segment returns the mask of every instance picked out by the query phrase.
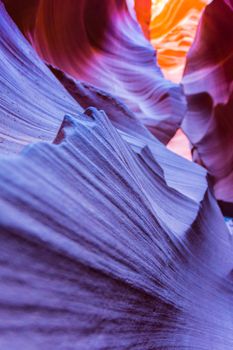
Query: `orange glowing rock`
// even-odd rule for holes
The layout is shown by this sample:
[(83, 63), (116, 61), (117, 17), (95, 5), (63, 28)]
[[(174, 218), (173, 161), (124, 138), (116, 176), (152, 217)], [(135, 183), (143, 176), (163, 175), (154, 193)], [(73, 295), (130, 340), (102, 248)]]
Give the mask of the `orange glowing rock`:
[(152, 0), (135, 0), (135, 10), (138, 22), (139, 22), (141, 26), (145, 36), (149, 39), (150, 37), (150, 30), (151, 12)]
[[(187, 53), (193, 42), (199, 20), (203, 10), (207, 4), (211, 2), (210, 0), (151, 0), (151, 17), (148, 31), (150, 39), (157, 52), (157, 60), (164, 73), (165, 77), (178, 83), (181, 80), (185, 63)], [(135, 0), (135, 8), (137, 15), (145, 34), (146, 19), (146, 15), (149, 11), (148, 9), (149, 5), (146, 1), (143, 7), (142, 5), (143, 1), (139, 0)]]

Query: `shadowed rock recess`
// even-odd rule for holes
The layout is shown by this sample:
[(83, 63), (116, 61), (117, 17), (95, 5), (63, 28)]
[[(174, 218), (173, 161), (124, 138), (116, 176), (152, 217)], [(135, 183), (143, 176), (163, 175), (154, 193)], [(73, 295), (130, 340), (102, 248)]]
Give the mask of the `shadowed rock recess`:
[[(217, 168), (222, 148), (216, 145), (210, 158), (204, 156), (211, 152), (211, 141), (219, 145), (221, 131), (213, 120), (224, 108), (230, 124), (231, 77), (225, 69), (224, 81), (217, 55), (215, 70), (209, 70), (206, 56), (211, 35), (202, 23), (209, 16), (219, 35), (219, 42), (225, 26), (217, 26), (222, 13), (232, 13), (231, 1), (215, 1), (205, 9), (193, 47), (189, 54), (182, 86), (165, 80), (155, 60), (155, 51), (145, 37), (149, 34), (145, 25), (143, 33), (136, 19), (148, 19), (148, 7), (137, 2), (137, 11), (142, 11), (141, 16), (135, 14), (134, 1), (128, 0), (6, 1), (0, 3), (0, 262), (0, 350), (166, 350), (233, 350), (233, 239), (215, 198), (231, 203), (232, 195), (230, 184), (226, 192), (219, 192), (219, 185), (230, 167), (229, 156), (222, 157), (222, 168), (216, 174), (208, 164), (209, 158)], [(177, 131), (181, 123), (202, 166), (183, 158), (168, 150), (165, 145)], [(223, 85), (216, 92), (214, 86), (215, 73), (222, 79)], [(198, 56), (200, 60), (195, 65), (196, 45), (203, 47)], [(206, 118), (214, 123), (207, 134)], [(207, 70), (210, 76), (207, 82), (204, 76)], [(229, 42), (224, 46), (230, 55)], [(226, 151), (230, 155), (230, 146), (227, 142)], [(226, 15), (224, 25), (228, 26)]]

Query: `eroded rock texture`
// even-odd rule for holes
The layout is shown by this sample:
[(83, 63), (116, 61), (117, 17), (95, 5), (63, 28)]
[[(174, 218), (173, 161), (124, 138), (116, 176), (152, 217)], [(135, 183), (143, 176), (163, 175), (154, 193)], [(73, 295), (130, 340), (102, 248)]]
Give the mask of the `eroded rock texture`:
[(1, 91), (0, 104), (0, 147), (1, 153), (18, 153), (26, 144), (41, 140), (52, 140), (60, 125), (65, 113), (75, 113), (82, 108), (75, 102), (40, 59), (7, 14), (1, 2), (0, 4), (0, 87)]
[(174, 84), (164, 79), (160, 70), (156, 63), (155, 52), (153, 48), (145, 38), (140, 27), (137, 22), (132, 1), (116, 0), (94, 0), (90, 1), (84, 0), (71, 0), (67, 1), (59, 0), (49, 1), (43, 0), (34, 2), (26, 1), (5, 0), (6, 5), (10, 13), (43, 59), (55, 67), (59, 68), (73, 77), (92, 84), (97, 87), (106, 90), (117, 97), (122, 99), (135, 114), (162, 143), (167, 143), (174, 134), (182, 121), (186, 105), (182, 90), (179, 85)]
[(233, 74), (232, 68), (233, 62), (233, 29), (232, 25), (233, 17), (233, 1), (215, 0), (207, 7), (201, 20), (194, 44), (188, 56), (183, 82), (184, 87), (188, 100), (188, 111), (183, 123), (183, 127), (190, 140), (193, 145), (193, 151), (194, 159), (205, 166), (208, 170), (213, 179), (214, 183), (215, 193), (218, 199), (230, 202), (233, 202), (233, 149), (232, 145), (233, 137), (233, 92), (232, 88)]
[[(228, 232), (215, 202), (205, 186), (193, 187), (193, 195), (182, 194), (168, 187), (162, 169), (156, 161), (150, 145), (135, 152), (111, 125), (105, 114), (94, 109), (89, 109), (75, 119), (66, 116), (53, 145), (44, 143), (25, 149), (21, 156), (1, 162), (0, 180), (1, 194), (1, 244), (2, 248), (1, 287), (1, 300), (5, 307), (1, 309), (1, 348), (14, 349), (16, 345), (35, 349), (57, 347), (61, 349), (128, 349), (191, 348), (196, 348), (232, 349), (232, 290), (231, 284), (232, 248)], [(188, 175), (196, 179), (205, 176), (197, 166), (193, 175), (189, 170)], [(196, 212), (197, 217), (191, 219), (187, 214)], [(201, 211), (198, 203), (201, 198), (202, 202)], [(170, 215), (165, 212), (171, 207)], [(12, 186), (5, 186), (6, 182)]]
[[(97, 5), (96, 1), (64, 2), (56, 1), (61, 17), (56, 10), (55, 1), (18, 2), (6, 1), (7, 7), (25, 34), (42, 55), (52, 53), (46, 60), (51, 63), (48, 68), (31, 46), (0, 4), (0, 136), (0, 241), (1, 245), (0, 268), (0, 350), (52, 350), (127, 350), (175, 349), (232, 350), (233, 346), (233, 258), (232, 238), (214, 197), (209, 175), (204, 168), (172, 153), (155, 137), (157, 126), (151, 129), (134, 106), (149, 103), (143, 85), (146, 74), (149, 86), (154, 81), (167, 89), (163, 102), (155, 99), (152, 105), (161, 110), (158, 127), (169, 140), (170, 130), (164, 122), (167, 117), (168, 106), (174, 93), (174, 85), (166, 85), (159, 69), (141, 62), (148, 59), (146, 47), (151, 49), (135, 21), (131, 1), (101, 1), (100, 15), (108, 21), (101, 24), (109, 29), (103, 32), (99, 22), (90, 22), (97, 32), (95, 37), (85, 27), (86, 39), (78, 44), (74, 41), (84, 37), (82, 24), (93, 11), (90, 4)], [(45, 13), (56, 16), (49, 21), (58, 25), (54, 18), (62, 18), (60, 23), (69, 27), (70, 41), (66, 47), (64, 37), (56, 37), (57, 41), (50, 42), (54, 27), (47, 27)], [(77, 27), (67, 26), (77, 4), (85, 11), (77, 19)], [(142, 95), (129, 88), (129, 76), (136, 85), (141, 78)], [(121, 59), (122, 48), (136, 54), (136, 58)], [(106, 42), (111, 50), (105, 52), (97, 46)], [(114, 80), (120, 93), (112, 94)], [(78, 71), (85, 76), (85, 81), (80, 81)], [(136, 50), (141, 42), (141, 57)], [(49, 44), (61, 45), (58, 51)], [(116, 22), (112, 22), (114, 10)], [(114, 26), (123, 32), (115, 32)], [(128, 33), (128, 40), (122, 33)], [(139, 59), (141, 66), (135, 63)]]

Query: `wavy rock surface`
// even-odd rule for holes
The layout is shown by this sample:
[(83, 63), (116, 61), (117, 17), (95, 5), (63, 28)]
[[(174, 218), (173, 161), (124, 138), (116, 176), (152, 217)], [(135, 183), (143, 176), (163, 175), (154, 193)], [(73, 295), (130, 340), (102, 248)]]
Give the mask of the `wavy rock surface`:
[(149, 42), (145, 39), (132, 8), (132, 1), (117, 0), (72, 1), (68, 4), (62, 0), (50, 1), (16, 1), (6, 0), (5, 3), (11, 15), (44, 60), (54, 66), (74, 77), (92, 84), (122, 99), (135, 114), (153, 133), (162, 143), (167, 143), (174, 134), (179, 126), (184, 115), (186, 105), (182, 90), (179, 86), (164, 79), (160, 70), (156, 64), (155, 53)]
[(215, 0), (206, 8), (199, 27), (194, 44), (188, 56), (183, 82), (184, 87), (188, 100), (188, 111), (183, 124), (184, 130), (193, 145), (193, 154), (195, 159), (206, 167), (213, 179), (215, 188), (215, 193), (218, 199), (228, 202), (233, 202), (233, 150), (232, 146), (233, 134), (233, 117), (232, 113), (233, 105), (233, 75), (232, 71), (233, 59), (233, 52), (232, 48), (233, 36), (233, 30), (232, 26), (233, 16), (233, 1)]
[(179, 203), (192, 206), (191, 201), (176, 195), (171, 202), (171, 218), (175, 219), (172, 232), (169, 226), (169, 217), (166, 225), (158, 214), (157, 209), (168, 195), (160, 169), (147, 149), (134, 154), (110, 123), (105, 114), (92, 108), (79, 115), (77, 120), (66, 116), (53, 145), (43, 143), (26, 148), (22, 154), (15, 159), (2, 160), (0, 169), (1, 211), (0, 239), (2, 248), (1, 263), (1, 281), (0, 296), (2, 305), (0, 309), (1, 349), (15, 349), (16, 345), (22, 348), (34, 349), (55, 347), (61, 349), (127, 349), (176, 348), (231, 349), (233, 344), (232, 329), (232, 243), (216, 203), (207, 190), (204, 197), (201, 211), (192, 226), (182, 235), (178, 235), (173, 231), (177, 221), (186, 218), (186, 213), (180, 211)]
[[(53, 69), (54, 74), (61, 81), (63, 85), (76, 101), (85, 109), (89, 106), (93, 106), (106, 112), (111, 121), (123, 138), (130, 146), (132, 150), (138, 154), (143, 150), (145, 157), (148, 151), (149, 153), (148, 157), (153, 159), (161, 169), (159, 173), (168, 189), (167, 199), (165, 203), (158, 206), (158, 216), (163, 217), (165, 225), (170, 223), (168, 218), (171, 216), (170, 208), (172, 207), (172, 202), (176, 196), (184, 196), (193, 201), (192, 211), (188, 205), (186, 214), (179, 218), (182, 220), (177, 224), (179, 234), (184, 233), (195, 219), (199, 210), (200, 202), (202, 201), (207, 185), (206, 178), (206, 172), (195, 164), (188, 162), (184, 159), (170, 152), (157, 140), (146, 129), (125, 106), (117, 99), (94, 87), (68, 77), (61, 72)], [(171, 226), (171, 230), (176, 231), (173, 218), (170, 222)], [(199, 191), (197, 191), (193, 185), (194, 182), (199, 183)], [(190, 178), (185, 175), (184, 171), (187, 167), (190, 174)], [(185, 210), (181, 208), (184, 204), (181, 200), (180, 205), (180, 210)], [(174, 188), (174, 198), (171, 194)], [(155, 191), (154, 196), (158, 196)]]
[(0, 4), (0, 88), (1, 92), (0, 101), (0, 151), (7, 154), (12, 153), (19, 152), (26, 144), (40, 140), (52, 140), (59, 127), (65, 113), (75, 114), (77, 110), (81, 111), (82, 109), (71, 97), (62, 86), (54, 77), (49, 70), (41, 61), (35, 52), (8, 16), (1, 2)]
[[(232, 239), (210, 189), (206, 172), (203, 168), (172, 153), (151, 134), (129, 108), (117, 97), (89, 83), (80, 81), (54, 69), (48, 70), (0, 5), (0, 55), (5, 64), (0, 63), (1, 114), (3, 122), (0, 126), (3, 139), (0, 150), (4, 157), (0, 157), (0, 241), (1, 245), (0, 268), (0, 350), (38, 350), (42, 348), (46, 350), (107, 350), (196, 349), (233, 350), (233, 293), (232, 268), (233, 254)], [(40, 138), (45, 141), (31, 145)], [(11, 156), (26, 146), (21, 153)]]
[[(10, 68), (6, 66), (8, 73), (2, 67), (1, 74), (2, 101), (3, 121), (1, 127), (2, 141), (1, 153), (17, 153), (27, 144), (40, 140), (50, 141), (54, 138), (66, 111), (73, 113), (74, 117), (89, 106), (93, 106), (106, 112), (111, 121), (134, 152), (140, 153), (142, 149), (149, 147), (151, 155), (160, 168), (164, 183), (168, 186), (168, 192), (175, 190), (174, 195), (185, 196), (193, 201), (193, 208), (183, 216), (177, 226), (177, 233), (184, 233), (193, 222), (198, 214), (200, 202), (203, 198), (206, 188), (205, 171), (201, 171), (199, 167), (186, 161), (170, 152), (137, 120), (135, 116), (121, 101), (109, 94), (91, 85), (69, 78), (62, 72), (52, 69), (53, 74), (43, 64), (9, 18), (1, 5), (1, 17), (2, 57), (9, 62), (9, 66), (16, 67), (12, 74)], [(164, 221), (170, 224), (166, 216), (170, 216), (170, 207), (172, 207), (172, 198), (171, 203), (158, 206)], [(193, 189), (192, 182), (199, 182), (200, 193)], [(188, 166), (191, 177), (187, 179), (183, 171)], [(4, 89), (9, 81), (11, 89)], [(177, 179), (173, 174), (176, 167)], [(16, 71), (19, 75), (22, 79), (18, 78)], [(10, 52), (9, 47), (14, 48)], [(27, 96), (29, 91), (33, 92)]]

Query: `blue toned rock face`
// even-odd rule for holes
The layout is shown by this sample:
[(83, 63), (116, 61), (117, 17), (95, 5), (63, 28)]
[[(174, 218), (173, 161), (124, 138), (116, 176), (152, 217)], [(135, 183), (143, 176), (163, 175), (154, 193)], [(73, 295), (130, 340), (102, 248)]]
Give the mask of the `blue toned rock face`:
[[(204, 168), (169, 151), (164, 145), (177, 129), (185, 113), (185, 99), (180, 87), (165, 81), (158, 67), (152, 65), (153, 50), (141, 33), (129, 1), (102, 1), (99, 9), (99, 24), (93, 15), (94, 0), (83, 1), (56, 2), (52, 1), (21, 1), (20, 13), (18, 2), (5, 1), (6, 7), (20, 27), (9, 17), (3, 4), (0, 5), (0, 227), (0, 350), (107, 350), (198, 349), (233, 350), (233, 255), (232, 236), (214, 197), (212, 176)], [(77, 26), (66, 33), (70, 40), (56, 36), (53, 43), (45, 41), (54, 35), (53, 19), (64, 26), (77, 10)], [(76, 38), (85, 40), (80, 47), (73, 47)], [(47, 32), (39, 32), (41, 20)], [(156, 92), (156, 98), (151, 92), (152, 85)], [(27, 40), (19, 29), (25, 33), (31, 44)], [(51, 20), (51, 27), (46, 23)]]

